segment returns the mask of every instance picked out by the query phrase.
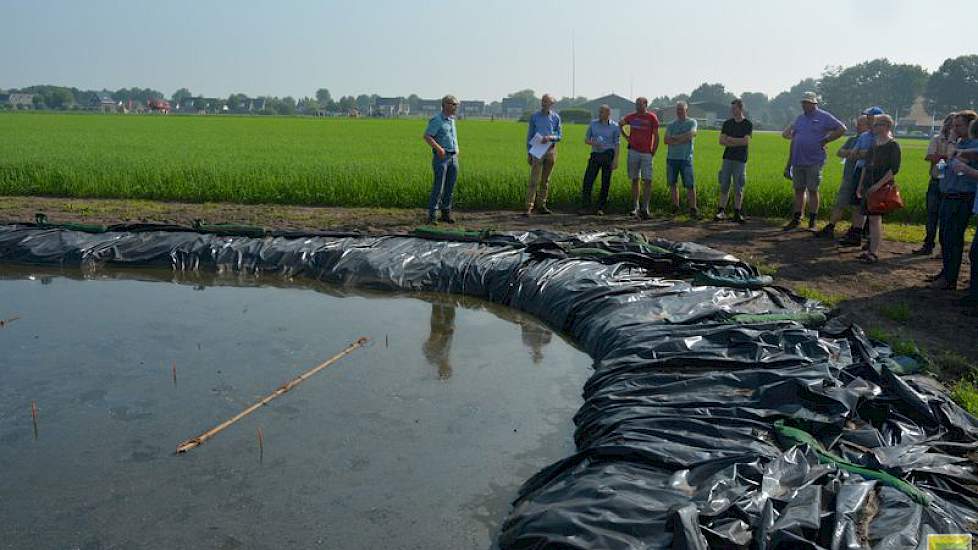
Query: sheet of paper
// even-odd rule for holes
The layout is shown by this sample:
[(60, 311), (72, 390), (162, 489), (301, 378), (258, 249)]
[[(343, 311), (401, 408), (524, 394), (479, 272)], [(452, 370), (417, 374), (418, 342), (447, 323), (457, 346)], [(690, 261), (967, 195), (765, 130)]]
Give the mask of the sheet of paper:
[(542, 136), (537, 132), (529, 141), (530, 146), (529, 154), (535, 158), (540, 159), (546, 154), (552, 144), (549, 142), (542, 142)]

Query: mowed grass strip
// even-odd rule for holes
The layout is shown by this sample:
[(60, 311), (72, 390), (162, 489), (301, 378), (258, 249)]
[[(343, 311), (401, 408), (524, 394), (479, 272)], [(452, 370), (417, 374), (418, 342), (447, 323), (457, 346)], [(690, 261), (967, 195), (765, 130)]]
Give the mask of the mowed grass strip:
[[(395, 207), (415, 208), (425, 204), (430, 187), (430, 152), (421, 140), (425, 120), (330, 119), (209, 116), (93, 115), (10, 113), (0, 115), (0, 194), (104, 198), (124, 198), (202, 202), (273, 203), (303, 205)], [(526, 124), (511, 121), (459, 120), (458, 125), (461, 151), (457, 205), (464, 209), (519, 209), (523, 203), (528, 172), (525, 143)], [(776, 132), (756, 132), (748, 161), (747, 213), (759, 216), (787, 216), (791, 211), (792, 186), (782, 176), (789, 143)], [(584, 145), (584, 125), (567, 125), (552, 180), (552, 205), (567, 208), (577, 205), (589, 148)], [(908, 207), (888, 217), (889, 221), (924, 222), (928, 164), (922, 160), (927, 144), (925, 140), (902, 140), (904, 166), (897, 178)], [(709, 212), (715, 208), (722, 149), (716, 131), (702, 130), (695, 142), (695, 173), (702, 211)], [(842, 167), (834, 153), (843, 140), (831, 144), (824, 174), (822, 213), (834, 204)], [(630, 191), (623, 157), (613, 179), (611, 210), (629, 209)], [(656, 157), (654, 171), (654, 208), (665, 208), (669, 202), (665, 181), (665, 146)]]

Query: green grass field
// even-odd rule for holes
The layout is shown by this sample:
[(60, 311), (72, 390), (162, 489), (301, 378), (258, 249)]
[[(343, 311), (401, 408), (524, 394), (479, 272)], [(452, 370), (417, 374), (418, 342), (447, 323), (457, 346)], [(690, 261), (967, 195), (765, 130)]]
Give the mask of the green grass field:
[[(420, 120), (398, 120), (90, 115), (11, 113), (0, 115), (0, 195), (45, 195), (49, 196), (348, 206), (420, 207), (425, 204), (430, 187), (430, 152), (420, 139), (425, 123)], [(525, 124), (509, 121), (462, 120), (458, 124), (461, 152), (457, 207), (464, 209), (517, 209), (522, 204), (528, 172), (525, 153)], [(775, 133), (757, 133), (754, 138), (748, 165), (747, 212), (754, 215), (781, 216), (790, 212), (791, 187), (781, 176), (788, 143)], [(567, 125), (552, 182), (552, 204), (560, 209), (576, 206), (589, 148), (583, 144), (584, 125)], [(903, 140), (904, 167), (898, 178), (907, 207), (889, 219), (922, 223), (928, 164), (922, 160), (927, 145), (924, 140)], [(716, 131), (702, 131), (696, 140), (695, 169), (702, 210), (714, 209), (721, 152)], [(825, 166), (823, 212), (832, 207), (842, 167), (834, 155)], [(623, 161), (613, 180), (611, 210), (625, 210), (630, 199)], [(663, 208), (666, 204), (664, 147), (657, 156), (654, 171), (654, 207)]]

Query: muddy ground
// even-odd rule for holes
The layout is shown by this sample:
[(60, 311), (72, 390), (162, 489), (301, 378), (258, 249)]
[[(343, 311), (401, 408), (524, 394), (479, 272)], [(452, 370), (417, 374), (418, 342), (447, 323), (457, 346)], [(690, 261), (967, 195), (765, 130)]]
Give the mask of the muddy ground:
[[(694, 241), (726, 251), (759, 266), (763, 273), (772, 274), (778, 283), (809, 295), (828, 297), (866, 329), (880, 329), (899, 338), (912, 340), (931, 356), (951, 351), (968, 359), (971, 364), (978, 364), (978, 317), (965, 316), (956, 301), (965, 295), (970, 263), (965, 258), (958, 292), (927, 289), (925, 277), (940, 270), (940, 259), (910, 255), (916, 244), (888, 241), (883, 244), (879, 264), (868, 265), (856, 260), (859, 249), (837, 247), (833, 241), (817, 239), (805, 229), (785, 232), (768, 220), (754, 220), (743, 226), (727, 222), (675, 220), (662, 214), (642, 223), (623, 214), (600, 217), (563, 213), (525, 218), (511, 211), (458, 212), (459, 223), (468, 229), (513, 230), (539, 228), (563, 231), (627, 229), (672, 240)], [(110, 200), (21, 197), (0, 197), (0, 221), (31, 221), (35, 212), (45, 212), (52, 222), (116, 223), (125, 221), (164, 222), (190, 225), (196, 218), (212, 223), (245, 223), (285, 229), (356, 229), (373, 232), (410, 230), (423, 222), (423, 210), (293, 207), (273, 205), (198, 204)], [(963, 373), (956, 369), (943, 375), (949, 379)]]

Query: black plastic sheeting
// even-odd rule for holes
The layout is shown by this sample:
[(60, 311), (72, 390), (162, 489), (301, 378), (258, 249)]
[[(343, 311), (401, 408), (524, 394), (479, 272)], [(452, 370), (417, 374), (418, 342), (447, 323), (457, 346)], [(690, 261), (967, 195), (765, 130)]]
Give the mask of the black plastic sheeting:
[[(540, 231), (496, 234), (474, 242), (400, 236), (286, 236), (251, 238), (154, 229), (96, 234), (14, 225), (0, 227), (0, 261), (96, 268), (102, 266), (165, 266), (180, 271), (207, 271), (299, 277), (387, 290), (423, 290), (471, 295), (529, 312), (566, 334), (595, 359), (595, 372), (584, 388), (584, 404), (575, 416), (577, 453), (539, 472), (524, 484), (497, 541), (501, 549), (607, 548), (875, 549), (926, 548), (926, 534), (976, 532), (978, 515), (978, 422), (944, 395), (939, 384), (924, 376), (899, 376), (886, 347), (872, 344), (859, 328), (838, 317), (815, 329), (790, 319), (741, 325), (730, 320), (741, 314), (799, 316), (822, 308), (779, 287), (758, 285), (758, 272), (730, 255), (692, 243), (645, 242), (628, 233), (598, 233), (571, 236)], [(924, 492), (929, 504), (919, 504), (896, 486), (848, 472), (822, 459), (810, 445), (794, 445), (778, 436), (776, 420), (811, 433), (824, 448), (854, 464), (895, 475)], [(726, 286), (705, 286), (694, 281), (748, 281)]]

